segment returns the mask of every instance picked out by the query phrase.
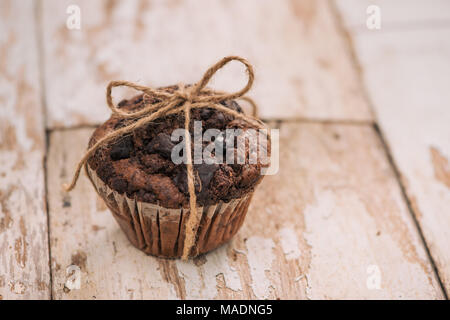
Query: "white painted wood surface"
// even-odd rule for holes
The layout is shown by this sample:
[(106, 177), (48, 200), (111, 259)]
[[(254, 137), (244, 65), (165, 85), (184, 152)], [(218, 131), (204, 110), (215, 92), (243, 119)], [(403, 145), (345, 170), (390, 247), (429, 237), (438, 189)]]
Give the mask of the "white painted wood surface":
[(364, 74), (367, 87), (375, 109), (378, 122), (390, 148), (394, 160), (398, 167), (414, 212), (423, 232), (447, 292), (450, 288), (450, 134), (450, 27), (383, 33), (354, 33), (354, 41)]
[[(109, 81), (120, 79), (156, 86), (168, 85), (183, 81), (187, 83), (198, 81), (206, 68), (224, 56), (232, 54), (244, 56), (256, 67), (256, 82), (251, 94), (259, 104), (261, 117), (289, 119), (296, 118), (370, 121), (372, 117), (363, 94), (350, 54), (336, 21), (327, 1), (263, 1), (259, 0), (237, 1), (210, 1), (206, 0), (164, 1), (75, 1), (81, 10), (81, 30), (69, 30), (66, 26), (66, 9), (73, 1), (49, 0), (42, 3), (45, 74), (48, 109), (48, 125), (53, 128), (99, 123), (109, 117), (105, 101), (105, 87)], [(234, 66), (218, 75), (213, 87), (229, 90), (241, 87), (245, 81), (241, 68)]]
[(37, 52), (33, 3), (29, 1), (23, 2), (1, 0), (0, 13), (0, 299), (45, 299), (50, 297), (50, 285), (47, 228), (47, 218), (45, 208), (44, 160), (45, 148), (45, 135)]
[[(54, 299), (139, 298), (177, 299), (192, 298), (273, 298), (306, 299), (421, 298), (440, 299), (444, 296), (383, 147), (371, 124), (372, 116), (345, 36), (328, 1), (105, 1), (39, 1), (37, 7), (30, 1), (0, 1), (0, 299), (50, 299), (52, 291)], [(206, 67), (228, 53), (246, 56), (256, 67), (258, 81), (252, 94), (260, 104), (263, 118), (290, 120), (281, 123), (280, 174), (267, 177), (255, 194), (245, 225), (231, 243), (192, 262), (151, 258), (132, 247), (84, 176), (73, 193), (62, 193), (60, 184), (67, 182), (87, 143), (91, 129), (66, 129), (72, 126), (97, 124), (108, 116), (104, 99), (104, 88), (110, 79), (125, 79), (155, 85), (197, 81)], [(449, 209), (450, 205), (450, 134), (449, 79), (450, 29), (447, 25), (449, 11), (409, 0), (409, 11), (396, 10), (391, 2), (377, 1), (384, 9), (384, 30), (374, 33), (358, 26), (360, 9), (366, 3), (340, 0), (337, 7), (354, 10), (351, 14), (343, 13), (344, 21), (350, 28), (378, 122), (399, 171), (411, 205), (447, 292), (450, 287)], [(241, 86), (241, 69), (233, 66), (217, 78), (213, 85), (226, 90)], [(66, 29), (67, 5), (78, 4), (81, 9), (81, 30)], [(50, 129), (47, 168), (50, 231), (47, 226), (44, 166), (46, 121)], [(77, 270), (68, 266), (80, 267), (80, 289), (74, 289), (68, 279), (76, 279)], [(43, 38), (41, 65), (36, 37)], [(432, 0), (435, 5), (448, 6), (448, 2)], [(327, 120), (325, 124), (313, 124), (310, 120)], [(49, 233), (52, 258), (49, 265)], [(41, 76), (46, 90), (42, 93)], [(47, 117), (42, 101), (46, 101)]]
[(366, 27), (366, 21), (372, 12), (367, 13), (367, 8), (372, 5), (378, 6), (381, 14), (381, 30), (405, 30), (420, 27), (428, 28), (433, 27), (450, 26), (450, 2), (447, 0), (332, 0), (336, 3), (342, 14), (344, 24), (350, 29), (361, 31), (373, 32)]
[[(230, 244), (193, 261), (165, 260), (147, 256), (131, 246), (93, 189), (86, 177), (82, 177), (76, 189), (68, 195), (61, 192), (60, 185), (67, 180), (87, 143), (91, 130), (87, 129), (56, 131), (51, 133), (48, 166), (49, 207), (51, 227), (53, 294), (56, 299), (103, 298), (222, 298), (226, 299), (237, 298), (343, 299), (348, 298), (442, 298), (442, 293), (404, 201), (398, 184), (377, 135), (371, 126), (328, 125), (291, 123), (281, 125), (280, 171), (277, 175), (266, 177), (256, 193), (243, 228)], [(81, 267), (81, 288), (73, 290), (63, 289), (68, 277), (66, 270), (72, 263)]]

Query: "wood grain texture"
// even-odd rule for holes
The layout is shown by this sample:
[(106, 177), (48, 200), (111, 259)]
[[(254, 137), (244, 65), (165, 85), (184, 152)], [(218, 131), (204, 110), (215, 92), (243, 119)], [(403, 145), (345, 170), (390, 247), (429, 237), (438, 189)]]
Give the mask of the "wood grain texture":
[(450, 290), (450, 118), (450, 60), (450, 28), (369, 34), (354, 34), (354, 43), (364, 71), (365, 79), (377, 116), (380, 126), (392, 153), (393, 158), (399, 169), (411, 205), (418, 220), (447, 292)]
[[(99, 123), (106, 119), (108, 113), (105, 101), (105, 87), (109, 81), (120, 79), (157, 86), (175, 84), (181, 81), (191, 83), (199, 80), (206, 68), (224, 56), (232, 54), (246, 57), (256, 68), (256, 82), (251, 94), (259, 104), (261, 117), (287, 119), (298, 118), (370, 121), (372, 117), (361, 90), (359, 81), (349, 53), (327, 1), (262, 1), (258, 0), (240, 1), (209, 1), (205, 0), (171, 1), (75, 1), (81, 10), (81, 30), (69, 30), (66, 26), (66, 9), (73, 1), (50, 0), (41, 2), (45, 59), (45, 75), (48, 106), (48, 123), (51, 128)], [(214, 79), (213, 87), (234, 91), (244, 85), (245, 80), (241, 67), (234, 65)]]
[[(280, 172), (276, 175), (267, 177), (256, 192), (243, 227), (231, 243), (190, 262), (159, 259), (145, 255), (130, 245), (85, 176), (81, 178), (76, 189), (70, 194), (61, 193), (60, 185), (67, 180), (87, 143), (91, 130), (85, 129), (58, 131), (51, 133), (48, 162), (49, 200), (51, 231), (53, 294), (56, 299), (103, 298), (221, 298), (225, 299), (244, 298), (338, 299), (351, 298), (442, 298), (442, 294), (410, 215), (404, 202), (399, 187), (378, 137), (371, 126), (349, 126), (289, 123), (281, 125), (280, 140)], [(81, 268), (81, 289), (69, 290), (64, 287), (68, 278), (67, 267), (74, 264)], [(367, 285), (373, 278), (374, 269), (380, 280), (379, 290)]]
[(50, 295), (50, 287), (47, 227), (47, 218), (45, 208), (44, 160), (45, 148), (45, 132), (43, 121), (38, 66), (33, 3), (29, 1), (23, 2), (1, 0), (0, 5), (1, 9), (0, 14), (0, 299), (48, 299)]
[(446, 0), (430, 0), (426, 1), (420, 0), (333, 0), (341, 11), (343, 16), (343, 21), (348, 28), (359, 31), (374, 32), (366, 28), (366, 21), (369, 15), (366, 11), (369, 5), (375, 5), (379, 7), (381, 11), (381, 30), (404, 30), (408, 28), (427, 27), (436, 27), (444, 25), (450, 26), (450, 2)]

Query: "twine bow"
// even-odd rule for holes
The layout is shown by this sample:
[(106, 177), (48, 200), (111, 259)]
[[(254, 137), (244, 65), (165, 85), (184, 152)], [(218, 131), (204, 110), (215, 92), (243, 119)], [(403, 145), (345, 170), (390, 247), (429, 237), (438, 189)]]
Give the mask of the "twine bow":
[[(71, 191), (75, 186), (81, 170), (91, 156), (102, 146), (113, 141), (118, 138), (136, 130), (157, 119), (168, 115), (184, 112), (185, 116), (185, 140), (186, 146), (191, 146), (191, 137), (189, 132), (190, 110), (196, 108), (212, 108), (231, 115), (248, 123), (257, 128), (265, 128), (264, 124), (255, 117), (243, 114), (223, 106), (220, 102), (227, 100), (238, 99), (246, 100), (253, 106), (253, 114), (256, 114), (256, 105), (251, 98), (244, 96), (251, 89), (254, 79), (254, 73), (253, 68), (246, 59), (236, 56), (230, 56), (222, 59), (207, 70), (200, 81), (189, 87), (182, 85), (172, 92), (162, 89), (156, 89), (125, 81), (113, 81), (109, 83), (106, 93), (107, 103), (113, 114), (121, 119), (128, 119), (135, 120), (130, 124), (114, 130), (100, 139), (91, 147), (87, 151), (77, 165), (72, 181), (69, 185), (64, 185), (65, 191)], [(205, 88), (208, 83), (215, 73), (232, 60), (238, 61), (244, 65), (248, 74), (248, 81), (244, 88), (234, 93), (225, 93)], [(186, 223), (186, 235), (183, 250), (182, 259), (187, 259), (195, 242), (195, 235), (201, 218), (197, 213), (191, 147), (186, 147), (186, 161), (188, 184), (190, 213)], [(137, 111), (123, 111), (114, 105), (111, 93), (113, 88), (121, 86), (129, 87), (141, 92), (145, 95), (157, 98), (160, 102), (147, 105)]]

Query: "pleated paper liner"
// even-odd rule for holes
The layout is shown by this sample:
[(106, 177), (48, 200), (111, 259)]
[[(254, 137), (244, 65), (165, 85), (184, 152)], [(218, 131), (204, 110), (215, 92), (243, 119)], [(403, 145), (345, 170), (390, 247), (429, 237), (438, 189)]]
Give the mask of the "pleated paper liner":
[[(189, 208), (171, 209), (130, 198), (113, 190), (108, 186), (97, 176), (96, 172), (86, 165), (86, 172), (97, 192), (105, 202), (123, 231), (134, 246), (148, 254), (160, 257), (173, 258), (180, 258), (182, 254), (185, 236), (185, 221), (190, 212)], [(196, 235), (196, 242), (191, 251), (190, 256), (194, 257), (200, 254), (213, 250), (231, 239), (241, 227), (245, 218), (253, 193), (251, 192), (242, 197), (226, 202), (221, 201), (216, 204), (196, 208), (201, 216), (201, 220)]]

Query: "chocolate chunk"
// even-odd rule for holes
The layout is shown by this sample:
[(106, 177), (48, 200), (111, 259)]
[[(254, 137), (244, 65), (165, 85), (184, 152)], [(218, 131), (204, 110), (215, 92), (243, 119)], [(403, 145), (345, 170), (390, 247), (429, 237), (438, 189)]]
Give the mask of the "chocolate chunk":
[(155, 196), (163, 202), (167, 204), (166, 206), (173, 208), (179, 207), (183, 202), (185, 198), (180, 192), (169, 177), (159, 174), (154, 175), (149, 175), (147, 181), (147, 190), (155, 194)]
[(224, 124), (225, 120), (225, 117), (223, 113), (222, 112), (218, 112), (217, 114), (216, 112), (215, 119), (213, 120), (217, 121), (219, 126), (222, 127), (225, 123)]
[[(220, 103), (222, 104), (230, 109), (239, 113), (243, 113), (243, 111), (241, 107), (233, 100), (227, 100)], [(229, 122), (233, 120), (234, 118), (234, 116), (229, 114), (225, 114), (226, 122)]]
[(150, 174), (162, 172), (169, 173), (175, 166), (175, 164), (170, 160), (166, 159), (162, 157), (158, 154), (143, 154), (140, 158), (141, 162), (145, 168), (144, 169), (145, 172)]
[(187, 180), (186, 171), (184, 170), (178, 170), (178, 171), (174, 178), (173, 179), (174, 182), (180, 191), (186, 194), (188, 193)]
[(214, 114), (214, 110), (210, 108), (202, 108), (200, 111), (200, 116), (202, 120), (207, 120)]
[(222, 101), (221, 104), (237, 112), (242, 113), (243, 111), (241, 107), (233, 100), (224, 100), (226, 101)]
[(258, 166), (246, 164), (242, 167), (241, 172), (239, 184), (240, 187), (246, 187), (252, 185), (254, 185), (259, 179), (261, 177), (260, 170), (259, 166)]
[(209, 119), (205, 121), (205, 124), (206, 128), (204, 129), (209, 129), (211, 128), (220, 130), (224, 128), (227, 122), (227, 120), (223, 113), (219, 111), (214, 111), (214, 112), (210, 117)]
[(109, 178), (115, 174), (115, 172), (114, 168), (110, 162), (101, 162), (98, 167), (97, 169), (97, 173), (100, 178), (105, 182), (109, 180)]
[(114, 129), (117, 129), (121, 128), (125, 126), (125, 122), (124, 119), (120, 119), (117, 123), (114, 124)]
[(128, 100), (126, 99), (124, 99), (118, 103), (118, 106), (121, 107), (126, 106), (128, 104)]
[(137, 98), (136, 96), (132, 102), (134, 104), (140, 104), (143, 100), (143, 96), (137, 96)]
[(214, 174), (219, 167), (219, 165), (217, 164), (203, 164), (205, 163), (198, 165), (195, 166), (195, 169), (198, 173), (201, 183), (202, 191), (208, 188), (211, 181), (214, 175)]
[(112, 188), (118, 192), (120, 193), (124, 193), (126, 192), (128, 188), (128, 184), (126, 180), (123, 178), (119, 176), (117, 176), (112, 178), (111, 178), (109, 182)]
[(130, 157), (133, 149), (133, 141), (131, 136), (127, 136), (122, 138), (113, 145), (112, 144), (110, 155), (112, 160), (116, 161), (118, 160), (125, 159)]
[(170, 158), (172, 150), (175, 145), (171, 140), (169, 134), (161, 132), (154, 139), (149, 142), (145, 150), (149, 153), (158, 153), (164, 156), (165, 157)]
[(210, 188), (210, 184), (214, 176), (215, 172), (219, 169), (219, 165), (217, 164), (201, 164), (195, 166), (195, 170), (198, 174), (198, 176), (201, 182), (201, 189), (197, 196), (197, 198), (201, 201), (205, 202), (209, 199), (211, 199)]
[(235, 119), (227, 124), (227, 128), (234, 129), (243, 129), (247, 127), (248, 125), (244, 120), (240, 119)]
[(215, 171), (214, 177), (210, 186), (210, 192), (214, 199), (220, 199), (224, 197), (228, 194), (228, 191), (233, 184), (233, 178), (234, 174), (232, 169), (226, 165), (222, 165), (219, 170)]
[(131, 176), (131, 181), (133, 181), (133, 184), (132, 188), (128, 188), (130, 192), (134, 192), (138, 190), (147, 189), (148, 191), (147, 184), (149, 177), (149, 175), (142, 170), (138, 169), (135, 169)]
[[(182, 168), (178, 169), (177, 173), (173, 179), (175, 185), (177, 186), (180, 191), (187, 195), (189, 193), (188, 189), (187, 176), (187, 171), (186, 167), (180, 167)], [(201, 186), (200, 179), (196, 170), (194, 170), (194, 174), (195, 180), (194, 184), (195, 190), (197, 193), (201, 191)]]

